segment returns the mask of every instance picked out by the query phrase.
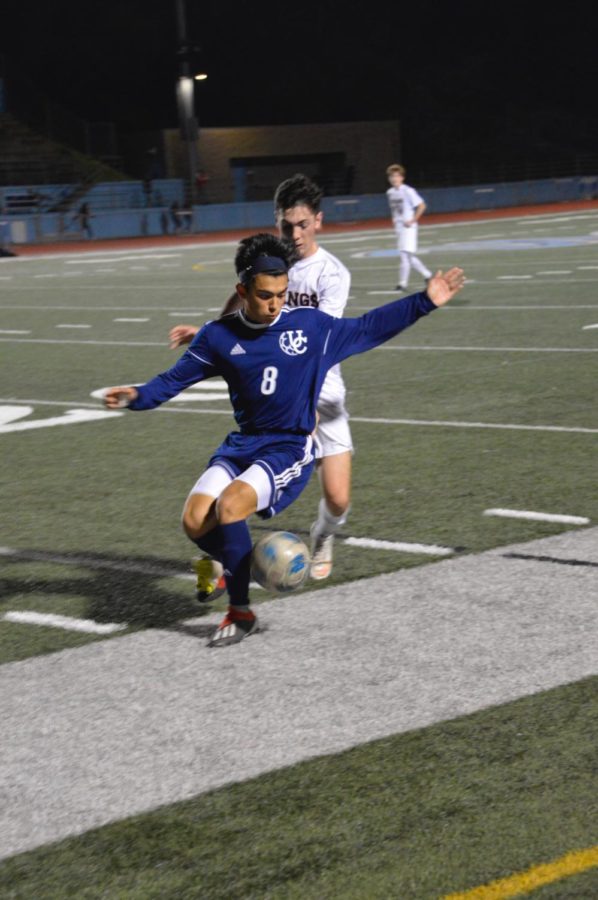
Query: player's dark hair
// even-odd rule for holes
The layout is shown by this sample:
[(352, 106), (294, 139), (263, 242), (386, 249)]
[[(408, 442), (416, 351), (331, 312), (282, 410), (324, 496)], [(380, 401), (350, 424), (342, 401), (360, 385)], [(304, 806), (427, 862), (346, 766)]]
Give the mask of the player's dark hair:
[(319, 213), (323, 193), (319, 186), (304, 174), (296, 174), (281, 183), (276, 190), (274, 198), (275, 211), (283, 211), (298, 206), (306, 206), (314, 213)]
[(275, 275), (285, 274), (292, 265), (295, 258), (294, 248), (287, 242), (271, 234), (265, 233), (258, 233), (240, 241), (235, 257), (235, 270), (242, 283), (248, 283), (256, 274), (252, 270), (260, 256), (266, 260), (276, 260), (280, 262), (273, 263), (271, 268), (259, 267), (260, 271)]

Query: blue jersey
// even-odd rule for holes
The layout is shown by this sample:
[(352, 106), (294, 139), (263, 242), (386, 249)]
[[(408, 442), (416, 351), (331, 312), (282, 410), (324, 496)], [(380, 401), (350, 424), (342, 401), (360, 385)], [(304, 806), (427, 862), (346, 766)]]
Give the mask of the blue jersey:
[(138, 388), (139, 396), (129, 407), (134, 410), (154, 408), (195, 383), (211, 377), (221, 376), (227, 383), (236, 421), (241, 433), (249, 435), (276, 433), (307, 435), (312, 433), (316, 424), (316, 405), (326, 373), (332, 366), (353, 355), (364, 352), (383, 343), (436, 308), (424, 292), (375, 308), (358, 318), (339, 319), (312, 308), (283, 309), (277, 319), (267, 326), (260, 326), (247, 320), (242, 311), (205, 324), (173, 367)]

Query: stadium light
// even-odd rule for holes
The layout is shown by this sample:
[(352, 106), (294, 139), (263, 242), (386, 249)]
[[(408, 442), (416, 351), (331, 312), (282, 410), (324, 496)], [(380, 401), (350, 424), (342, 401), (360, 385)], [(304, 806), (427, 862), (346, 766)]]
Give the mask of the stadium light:
[(202, 81), (207, 80), (208, 76), (207, 73), (202, 72), (195, 75), (194, 78), (197, 81)]

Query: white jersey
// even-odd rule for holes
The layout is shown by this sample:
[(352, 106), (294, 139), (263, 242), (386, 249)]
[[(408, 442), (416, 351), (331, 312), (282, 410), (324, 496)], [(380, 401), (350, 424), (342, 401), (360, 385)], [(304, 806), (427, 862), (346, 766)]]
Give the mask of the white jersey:
[(289, 271), (289, 281), (286, 305), (290, 307), (305, 306), (316, 308), (334, 317), (342, 317), (347, 302), (350, 286), (350, 273), (340, 261), (320, 246), (315, 253), (295, 263)]
[(403, 183), (400, 187), (391, 187), (386, 191), (392, 219), (396, 230), (402, 229), (403, 223), (410, 221), (414, 218), (416, 208), (424, 202), (422, 198), (415, 189)]
[[(333, 317), (342, 317), (347, 303), (351, 280), (350, 271), (335, 257), (320, 246), (315, 253), (296, 262), (288, 272), (289, 280), (286, 305), (290, 307), (306, 306), (317, 308)], [(344, 406), (346, 390), (342, 377), (340, 365), (337, 364), (328, 371), (319, 396), (318, 407), (320, 422), (316, 434), (317, 456), (329, 455), (351, 449), (350, 434), (347, 423), (347, 414)]]

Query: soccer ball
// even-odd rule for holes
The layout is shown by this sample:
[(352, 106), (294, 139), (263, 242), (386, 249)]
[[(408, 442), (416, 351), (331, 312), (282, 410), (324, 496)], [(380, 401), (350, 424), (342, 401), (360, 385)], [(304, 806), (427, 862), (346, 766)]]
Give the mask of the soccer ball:
[(251, 564), (251, 577), (263, 587), (271, 591), (282, 593), (293, 591), (302, 585), (308, 577), (310, 560), (308, 548), (294, 533), (280, 531), (267, 534), (256, 543), (253, 549)]

